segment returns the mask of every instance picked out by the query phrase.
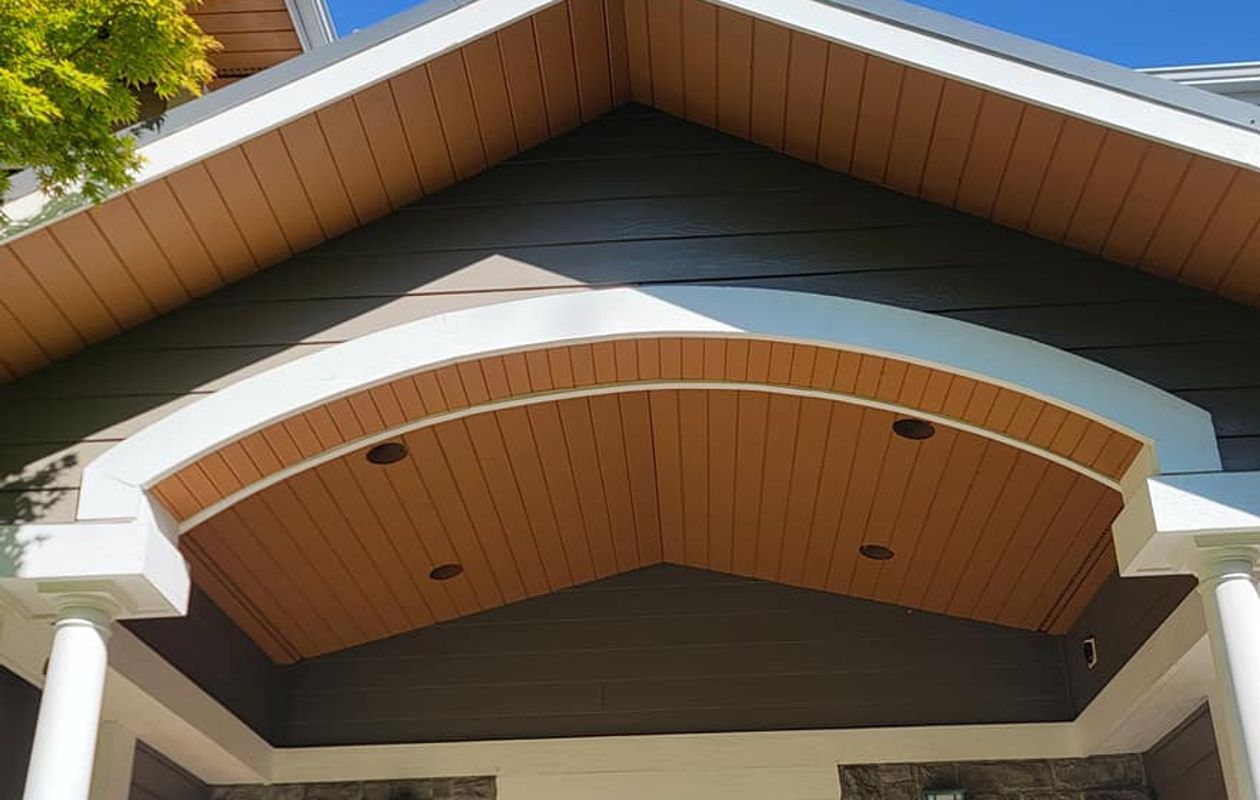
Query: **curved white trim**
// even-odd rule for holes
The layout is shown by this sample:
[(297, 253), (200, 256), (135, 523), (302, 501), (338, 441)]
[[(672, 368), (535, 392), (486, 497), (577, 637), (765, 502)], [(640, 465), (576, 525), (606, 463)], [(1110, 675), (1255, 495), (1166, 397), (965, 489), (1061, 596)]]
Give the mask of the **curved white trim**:
[(710, 287), (669, 287), (648, 289), (612, 289), (548, 296), (468, 309), (406, 323), (329, 348), (246, 379), (162, 419), (108, 451), (84, 469), (78, 513), (79, 520), (134, 518), (148, 502), (143, 490), (197, 458), (252, 431), (339, 396), (442, 364), (500, 353), (589, 340), (666, 335), (720, 335), (810, 343), (896, 357), (1010, 386), (1120, 427), (1154, 446), (1154, 451), (1135, 468), (1141, 478), (1156, 471), (1155, 452), (1165, 472), (1212, 471), (1221, 468), (1214, 432), (1207, 412), (1122, 373), (1046, 345), (955, 320), (863, 301), (775, 290)]
[(294, 475), (376, 443), (392, 439), (409, 432), (484, 413), (575, 398), (670, 389), (751, 391), (841, 402), (915, 416), (940, 425), (975, 434), (1036, 455), (1117, 490), (1124, 490), (1119, 481), (1028, 442), (942, 415), (896, 404), (834, 391), (747, 382), (701, 380), (697, 381), (647, 381), (632, 383), (611, 383), (577, 389), (536, 393), (476, 405), (415, 420), (346, 442), (269, 474), (210, 505), (178, 524), (179, 531), (187, 531), (241, 501)]

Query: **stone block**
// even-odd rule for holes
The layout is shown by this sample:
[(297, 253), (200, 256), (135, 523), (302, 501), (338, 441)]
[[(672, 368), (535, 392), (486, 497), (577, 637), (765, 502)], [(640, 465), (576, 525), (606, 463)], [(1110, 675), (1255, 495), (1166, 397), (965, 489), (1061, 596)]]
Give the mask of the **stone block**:
[(1089, 790), (1080, 793), (1081, 800), (1151, 800), (1151, 794), (1147, 789), (1129, 788), (1113, 789)]
[(873, 765), (863, 765), (861, 766), (841, 766), (840, 771), (840, 780), (842, 792), (842, 796), (846, 798), (860, 794), (872, 795), (880, 790), (881, 782), (878, 767)]
[(947, 763), (933, 763), (915, 765), (916, 781), (920, 789), (947, 789), (960, 787), (959, 768), (957, 764)]
[(306, 786), (303, 800), (363, 800), (364, 792), (363, 782), (351, 782), (312, 784)]
[(435, 782), (430, 780), (403, 780), (399, 781), (380, 781), (364, 782), (362, 800), (435, 800)]
[(1016, 791), (1048, 789), (1054, 788), (1054, 780), (1049, 762), (1039, 761), (1014, 761), (966, 762), (959, 765), (959, 777), (961, 786), (970, 793), (990, 792), (997, 793)]
[(1056, 786), (1069, 789), (1139, 788), (1144, 780), (1138, 756), (1121, 755), (1076, 759), (1064, 759), (1051, 762)]

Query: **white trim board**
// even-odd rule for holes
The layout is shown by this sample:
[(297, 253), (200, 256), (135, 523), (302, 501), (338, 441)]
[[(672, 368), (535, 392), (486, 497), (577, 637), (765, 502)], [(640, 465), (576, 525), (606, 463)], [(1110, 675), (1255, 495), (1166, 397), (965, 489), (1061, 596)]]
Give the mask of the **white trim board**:
[(1210, 416), (1201, 409), (1118, 371), (1033, 341), (951, 319), (863, 301), (778, 290), (686, 286), (645, 289), (610, 289), (553, 295), (466, 309), (406, 323), (333, 346), (246, 379), (170, 414), (112, 448), (85, 467), (78, 509), (78, 520), (131, 519), (141, 514), (162, 520), (162, 511), (144, 490), (210, 451), (274, 422), (331, 399), (425, 369), (472, 358), (575, 342), (663, 335), (732, 336), (818, 344), (894, 357), (1005, 385), (1124, 429), (1149, 445), (1121, 483), (1128, 487), (1160, 468), (1168, 472), (1215, 471), (1221, 466)]

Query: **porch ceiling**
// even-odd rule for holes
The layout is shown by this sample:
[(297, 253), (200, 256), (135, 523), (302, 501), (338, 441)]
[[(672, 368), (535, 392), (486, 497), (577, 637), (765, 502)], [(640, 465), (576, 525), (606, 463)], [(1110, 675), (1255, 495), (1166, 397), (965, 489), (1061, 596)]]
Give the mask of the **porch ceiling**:
[[(180, 520), (200, 521), (181, 540), (195, 580), (278, 662), (313, 656), (663, 561), (734, 573), (1033, 630), (1065, 631), (1116, 565), (1108, 528), (1122, 502), (1101, 476), (1121, 474), (1138, 450), (1135, 440), (1052, 405), (989, 384), (890, 359), (807, 346), (742, 340), (648, 339), (570, 346), (488, 358), (418, 374), (304, 412), (211, 454), (157, 485), (154, 493)], [(428, 416), (442, 421), (402, 434), (408, 458), (385, 467), (366, 461), (367, 443), (328, 461), (320, 455)], [(892, 433), (895, 406), (945, 421), (928, 440), (908, 440)], [(892, 547), (894, 559), (878, 563), (858, 556), (864, 542)], [(444, 562), (464, 565), (464, 575), (440, 584), (427, 575)], [(477, 412), (480, 407), (514, 398), (528, 404)]]
[(12, 379), (375, 219), (633, 99), (861, 178), (1252, 305), (1260, 302), (1260, 174), (895, 62), (701, 0), (567, 0), (282, 126), (155, 179), (104, 203), (23, 234), (0, 248), (0, 381)]

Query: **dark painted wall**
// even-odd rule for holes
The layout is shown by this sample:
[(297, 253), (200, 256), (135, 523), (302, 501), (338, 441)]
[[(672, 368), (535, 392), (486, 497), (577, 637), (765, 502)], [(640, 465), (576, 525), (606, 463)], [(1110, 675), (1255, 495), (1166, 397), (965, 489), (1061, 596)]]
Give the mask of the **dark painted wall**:
[[(1073, 703), (1077, 713), (1086, 707), (1196, 585), (1195, 578), (1188, 576), (1122, 578), (1116, 575), (1103, 585), (1070, 631), (1061, 639)], [(1082, 651), (1083, 640), (1091, 635), (1096, 639), (1098, 660), (1092, 669), (1088, 667)]]
[[(0, 517), (64, 518), (72, 510), (79, 469), (89, 458), (155, 417), (255, 370), (399, 321), (464, 306), (515, 298), (545, 286), (686, 283), (777, 287), (873, 300), (974, 322), (1046, 342), (1129, 372), (1212, 410), (1228, 468), (1260, 468), (1260, 312), (868, 185), (654, 112), (628, 107), (452, 189), (0, 390), (0, 488)], [(194, 620), (142, 624), (135, 629), (222, 701), (265, 734), (273, 716), (271, 670), (225, 621), (199, 622), (194, 600)], [(1140, 644), (1170, 601), (1169, 587), (1145, 579), (1101, 595), (1085, 618), (1102, 639), (1107, 668), (1071, 678), (1077, 708)], [(529, 267), (480, 269), (474, 265), (491, 254), (508, 255)], [(1107, 603), (1156, 610), (1136, 625)], [(55, 463), (22, 477), (4, 478), (27, 464), (55, 457)], [(802, 725), (815, 711), (793, 708)]]
[(127, 621), (123, 624), (203, 689), (264, 737), (271, 738), (274, 733), (275, 704), (279, 691), (279, 668), (202, 592), (194, 586), (190, 600), (188, 616), (182, 618)]
[[(40, 691), (12, 672), (0, 667), (0, 800), (15, 800), (21, 797), (34, 734), (40, 696)], [(209, 800), (209, 791), (205, 785), (155, 751), (141, 743), (137, 747), (133, 764), (132, 787), (129, 800)]]
[(21, 798), (36, 721), (40, 691), (12, 672), (0, 667), (0, 798)]
[[(257, 369), (399, 321), (455, 308), (510, 299), (541, 285), (699, 282), (792, 289), (865, 299), (953, 317), (1037, 339), (1127, 372), (1210, 409), (1228, 468), (1260, 468), (1260, 312), (870, 185), (654, 112), (630, 106), (464, 183), (0, 390), (0, 488), (0, 513), (60, 518), (70, 514), (82, 464), (150, 418), (232, 381), (244, 370)], [(536, 269), (465, 269), (495, 253), (518, 259)], [(23, 467), (46, 457), (55, 459), (47, 469), (17, 477)]]
[(1226, 791), (1210, 714), (1205, 705), (1143, 756), (1149, 783), (1158, 800), (1226, 800)]
[(1058, 720), (1072, 717), (1056, 640), (1049, 636), (906, 610), (893, 606), (682, 567), (660, 565), (286, 667), (288, 706), (279, 737), (285, 745), (485, 739), (558, 736)]
[(138, 743), (133, 764), (132, 784), (129, 800), (209, 800), (211, 793), (205, 784), (157, 752), (142, 743)]

